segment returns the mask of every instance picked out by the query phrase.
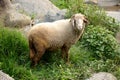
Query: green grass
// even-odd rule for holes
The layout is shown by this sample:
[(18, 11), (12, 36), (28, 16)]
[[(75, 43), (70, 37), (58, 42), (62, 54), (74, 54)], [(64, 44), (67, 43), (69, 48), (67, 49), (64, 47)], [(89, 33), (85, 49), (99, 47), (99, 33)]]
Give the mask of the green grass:
[[(4, 70), (2, 71), (7, 73), (12, 77), (16, 79), (14, 80), (84, 80), (89, 77), (92, 73), (103, 71), (112, 73), (117, 76), (118, 79), (120, 79), (120, 69), (119, 65), (120, 63), (116, 60), (111, 60), (109, 59), (105, 61), (101, 60), (97, 60), (93, 57), (91, 56), (91, 52), (87, 50), (86, 50), (80, 45), (80, 42), (79, 42), (70, 49), (70, 63), (68, 64), (65, 63), (61, 57), (60, 51), (52, 52), (49, 53), (49, 52), (44, 56), (45, 60), (47, 57), (48, 61), (47, 62), (42, 59), (41, 61), (35, 68), (31, 69), (30, 66), (30, 61), (28, 57), (29, 53), (28, 44), (27, 39), (18, 31), (14, 29), (5, 28), (1, 28), (0, 31), (0, 69)], [(53, 54), (50, 54), (51, 53)]]
[(72, 15), (77, 13), (81, 13), (85, 15), (88, 19), (90, 23), (89, 25), (97, 26), (99, 26), (97, 25), (102, 26), (111, 31), (114, 33), (114, 37), (119, 30), (120, 23), (116, 21), (115, 20), (114, 18), (107, 16), (105, 10), (102, 9), (96, 5), (84, 4), (84, 0), (51, 0), (56, 6), (62, 9), (68, 9), (68, 11), (66, 15), (66, 18), (70, 18), (71, 16)]
[(31, 74), (29, 70), (26, 70), (28, 69), (24, 66), (27, 66), (28, 62), (29, 64), (28, 57), (29, 54), (28, 53), (29, 48), (28, 50), (28, 43), (25, 37), (23, 37), (23, 35), (21, 33), (14, 29), (5, 28), (1, 28), (0, 31), (0, 69), (1, 69), (5, 72), (9, 74), (17, 80), (29, 80), (34, 79), (34, 76), (32, 76), (32, 72)]

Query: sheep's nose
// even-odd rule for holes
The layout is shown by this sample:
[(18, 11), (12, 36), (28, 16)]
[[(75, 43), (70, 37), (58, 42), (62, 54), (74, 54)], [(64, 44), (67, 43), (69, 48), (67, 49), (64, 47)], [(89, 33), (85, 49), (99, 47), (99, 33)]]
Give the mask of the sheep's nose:
[(78, 28), (81, 29), (82, 29), (83, 25), (83, 20), (81, 19), (79, 19), (77, 23)]
[(78, 24), (78, 28), (80, 31), (83, 27), (83, 25), (82, 24)]

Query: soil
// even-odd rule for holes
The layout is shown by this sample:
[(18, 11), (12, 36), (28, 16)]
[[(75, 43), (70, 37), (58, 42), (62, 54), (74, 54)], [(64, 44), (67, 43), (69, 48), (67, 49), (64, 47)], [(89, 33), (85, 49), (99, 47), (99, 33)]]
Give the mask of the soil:
[(102, 7), (107, 11), (120, 11), (120, 6), (105, 6), (107, 7)]

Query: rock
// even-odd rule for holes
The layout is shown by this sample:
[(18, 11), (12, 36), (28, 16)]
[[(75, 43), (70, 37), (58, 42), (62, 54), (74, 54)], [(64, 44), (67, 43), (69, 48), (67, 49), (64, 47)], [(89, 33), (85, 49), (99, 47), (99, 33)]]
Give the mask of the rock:
[(98, 5), (101, 6), (113, 6), (118, 4), (119, 2), (119, 0), (98, 0)]
[(97, 5), (97, 0), (85, 0), (85, 2), (86, 4)]
[(13, 78), (6, 74), (1, 71), (0, 72), (0, 80), (15, 80)]
[(8, 13), (7, 14), (4, 21), (5, 22), (5, 26), (12, 27), (23, 27), (30, 24), (31, 20), (31, 18), (30, 17), (23, 14), (19, 13), (14, 10), (10, 10), (6, 12)]
[(93, 76), (86, 80), (117, 80), (115, 76), (114, 77), (111, 73), (103, 72), (98, 72), (100, 73), (96, 73), (92, 75)]
[(8, 9), (12, 8), (10, 1), (11, 0), (0, 0), (0, 10), (4, 9)]
[(60, 11), (55, 14), (51, 13), (53, 12), (49, 12), (45, 15), (45, 19), (44, 22), (49, 21), (47, 22), (52, 22), (56, 20), (59, 20), (64, 18), (65, 14), (67, 11), (68, 10), (64, 9)]
[(120, 6), (120, 0), (119, 3), (118, 2), (117, 6)]
[(12, 2), (13, 4), (17, 4), (16, 7), (17, 12), (18, 11), (22, 11), (30, 15), (36, 19), (36, 18), (40, 20), (40, 22), (54, 21), (55, 20), (63, 19), (65, 15), (66, 11), (67, 10), (61, 10), (58, 8), (48, 0), (13, 0)]
[(0, 26), (14, 27), (23, 27), (29, 24), (30, 24), (31, 20), (32, 19), (28, 16), (26, 16), (26, 15), (16, 11), (14, 7), (15, 6), (11, 4), (10, 0), (0, 0)]
[(108, 16), (109, 16), (116, 19), (116, 20), (120, 22), (120, 11), (106, 11), (107, 15)]
[(0, 27), (3, 27), (4, 25), (5, 12), (3, 10), (1, 11), (0, 9)]
[(119, 44), (120, 42), (120, 33), (119, 31), (116, 35), (116, 39)]
[(22, 28), (19, 29), (20, 32), (27, 38), (28, 38), (28, 35), (30, 28), (31, 30), (31, 26), (29, 25), (27, 26), (26, 26)]

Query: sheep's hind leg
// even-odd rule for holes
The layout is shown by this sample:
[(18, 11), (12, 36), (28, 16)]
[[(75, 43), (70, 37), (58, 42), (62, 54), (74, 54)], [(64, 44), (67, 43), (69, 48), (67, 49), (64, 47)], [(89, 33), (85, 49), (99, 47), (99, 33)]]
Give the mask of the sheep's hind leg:
[(36, 53), (36, 51), (32, 38), (29, 38), (29, 47), (30, 49), (29, 56), (31, 60), (31, 67), (34, 63), (34, 61), (33, 60)]
[(45, 51), (45, 48), (41, 45), (37, 46), (36, 45), (36, 49), (37, 51), (33, 59), (32, 60), (31, 66), (36, 66), (40, 60), (43, 55)]
[(62, 51), (62, 57), (68, 64), (69, 62), (69, 48), (71, 48), (64, 45), (61, 49)]

